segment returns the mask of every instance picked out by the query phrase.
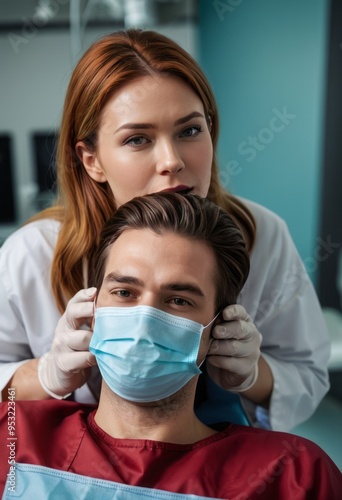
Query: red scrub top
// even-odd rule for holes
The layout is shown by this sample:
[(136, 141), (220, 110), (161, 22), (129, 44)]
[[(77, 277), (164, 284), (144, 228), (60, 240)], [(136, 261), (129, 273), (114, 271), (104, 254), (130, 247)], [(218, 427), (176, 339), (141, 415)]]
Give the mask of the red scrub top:
[(104, 432), (94, 421), (95, 407), (67, 401), (48, 400), (44, 401), (19, 401), (15, 403), (15, 434), (9, 435), (7, 402), (0, 403), (0, 493), (2, 493), (13, 455), (17, 463), (34, 464), (125, 484), (165, 490), (173, 492), (233, 500), (261, 499), (280, 500), (318, 499), (323, 500), (340, 500), (342, 496), (342, 475), (336, 466), (323, 450), (309, 440), (289, 434), (230, 424), (221, 432), (193, 444), (183, 445), (140, 439), (116, 439)]

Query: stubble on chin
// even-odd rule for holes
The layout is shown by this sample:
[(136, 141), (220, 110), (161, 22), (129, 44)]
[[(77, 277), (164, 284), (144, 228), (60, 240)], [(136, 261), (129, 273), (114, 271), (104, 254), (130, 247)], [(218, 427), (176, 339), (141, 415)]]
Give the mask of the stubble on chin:
[(134, 402), (122, 398), (113, 392), (104, 384), (101, 397), (107, 402), (106, 407), (111, 409), (114, 414), (123, 416), (127, 419), (134, 419), (138, 416), (152, 423), (157, 424), (161, 423), (179, 416), (181, 411), (187, 409), (193, 409), (194, 403), (194, 398), (197, 382), (197, 377), (194, 377), (182, 388), (172, 395), (157, 401), (147, 402)]

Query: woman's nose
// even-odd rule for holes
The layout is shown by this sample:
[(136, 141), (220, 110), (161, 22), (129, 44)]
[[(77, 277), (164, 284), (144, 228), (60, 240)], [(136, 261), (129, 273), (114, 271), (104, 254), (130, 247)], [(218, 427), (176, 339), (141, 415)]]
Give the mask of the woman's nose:
[(185, 168), (185, 164), (180, 154), (175, 145), (170, 142), (167, 142), (160, 145), (159, 146), (157, 153), (156, 169), (159, 174), (163, 175), (167, 175), (177, 173), (181, 171)]

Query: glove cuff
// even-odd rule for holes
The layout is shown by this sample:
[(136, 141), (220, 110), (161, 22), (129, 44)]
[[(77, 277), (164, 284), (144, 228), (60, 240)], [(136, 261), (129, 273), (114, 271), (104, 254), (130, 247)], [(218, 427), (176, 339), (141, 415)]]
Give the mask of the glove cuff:
[(45, 392), (53, 398), (60, 400), (68, 398), (72, 393), (69, 393), (65, 395), (61, 396), (54, 393), (49, 389), (46, 386), (43, 380), (42, 381), (42, 376), (43, 366), (46, 361), (47, 358), (49, 353), (46, 353), (39, 359), (38, 364), (38, 378), (41, 386)]
[[(256, 382), (258, 378), (259, 371), (258, 364), (256, 364), (254, 374), (251, 381), (249, 383), (248, 380), (250, 379), (248, 379), (241, 384), (241, 385), (236, 388), (228, 389), (232, 392), (234, 392), (239, 393), (244, 392), (252, 388)], [(246, 384), (247, 381), (247, 386)]]

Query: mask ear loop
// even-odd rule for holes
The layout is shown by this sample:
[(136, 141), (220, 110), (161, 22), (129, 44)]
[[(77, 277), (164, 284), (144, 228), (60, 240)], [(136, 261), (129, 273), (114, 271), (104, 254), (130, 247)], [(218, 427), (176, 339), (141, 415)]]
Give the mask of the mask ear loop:
[[(216, 315), (207, 325), (203, 327), (203, 331), (202, 332), (212, 324), (218, 317), (221, 314), (222, 310), (220, 310)], [(203, 359), (199, 365), (198, 364), (198, 368), (200, 368), (206, 359), (207, 355), (205, 355)], [(213, 338), (212, 336), (211, 340), (210, 345), (213, 339)], [(210, 346), (209, 347), (210, 349)]]
[(204, 326), (203, 330), (210, 326), (217, 318), (221, 313), (222, 311), (223, 310), (219, 311), (213, 319), (205, 326)]
[(91, 327), (92, 330), (94, 330), (95, 320), (96, 305), (97, 293), (96, 294), (92, 303), (93, 305), (93, 311), (92, 309), (93, 317)]

